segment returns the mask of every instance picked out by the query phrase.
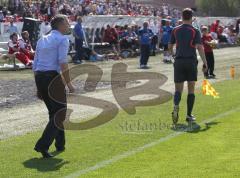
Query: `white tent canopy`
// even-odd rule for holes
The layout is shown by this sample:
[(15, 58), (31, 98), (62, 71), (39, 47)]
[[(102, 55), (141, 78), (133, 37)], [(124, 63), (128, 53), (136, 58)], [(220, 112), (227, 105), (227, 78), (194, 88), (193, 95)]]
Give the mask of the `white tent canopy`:
[(135, 16), (87, 16), (83, 18), (83, 26), (86, 28), (100, 28), (105, 27), (108, 25), (113, 26), (117, 25), (121, 26), (128, 25), (137, 25), (142, 26), (143, 22), (148, 21), (148, 22), (152, 22), (155, 20), (160, 20), (160, 18), (159, 17), (143, 16), (133, 17)]
[[(146, 16), (136, 16), (138, 17), (132, 16), (116, 16), (118, 15), (111, 16), (107, 15), (105, 16), (87, 16), (83, 18), (83, 24), (85, 28), (100, 28), (105, 27), (108, 25), (114, 26), (117, 25), (121, 26), (128, 25), (137, 25), (142, 26), (143, 22), (147, 21), (151, 23), (155, 21), (156, 19), (158, 22), (162, 19), (160, 17)], [(234, 18), (228, 17), (197, 17), (197, 23), (200, 25), (210, 25), (215, 21), (218, 19), (220, 20), (223, 25), (231, 25), (231, 24), (235, 25), (238, 18), (239, 17)]]

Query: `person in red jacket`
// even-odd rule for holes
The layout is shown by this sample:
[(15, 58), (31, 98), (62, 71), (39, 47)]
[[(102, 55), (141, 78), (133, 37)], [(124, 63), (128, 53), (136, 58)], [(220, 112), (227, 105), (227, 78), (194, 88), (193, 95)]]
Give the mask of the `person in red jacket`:
[(119, 59), (120, 48), (119, 41), (119, 36), (115, 28), (110, 26), (111, 25), (107, 25), (107, 28), (104, 33), (103, 38), (103, 42), (108, 42), (111, 46), (112, 47), (114, 52), (117, 56), (117, 59)]
[(203, 26), (202, 29), (202, 44), (204, 45), (204, 49), (207, 62), (208, 66), (208, 70), (204, 73), (206, 79), (207, 78), (214, 78), (217, 76), (214, 73), (215, 62), (213, 50), (213, 47), (216, 43), (213, 39), (211, 35), (208, 32), (208, 28), (207, 26)]
[(220, 20), (216, 20), (211, 26), (210, 30), (211, 34), (214, 39), (218, 39), (218, 31), (220, 23)]
[(15, 55), (16, 58), (25, 65), (29, 67), (33, 66), (32, 65), (32, 61), (20, 50), (19, 40), (18, 39), (18, 35), (17, 33), (13, 33), (10, 37), (10, 41), (8, 43), (8, 54), (11, 55)]
[(31, 45), (29, 38), (29, 33), (26, 31), (25, 31), (21, 33), (22, 39), (19, 40), (20, 53), (21, 52), (23, 52), (29, 59), (29, 60), (33, 61), (34, 59), (34, 51)]

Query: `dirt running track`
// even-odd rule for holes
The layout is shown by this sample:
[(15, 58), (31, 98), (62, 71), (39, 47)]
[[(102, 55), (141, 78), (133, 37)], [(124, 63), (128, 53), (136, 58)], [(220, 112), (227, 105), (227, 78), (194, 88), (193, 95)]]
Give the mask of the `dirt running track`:
[[(17, 103), (9, 108), (0, 105), (0, 140), (8, 138), (14, 136), (21, 135), (41, 129), (46, 125), (48, 119), (47, 112), (45, 108), (44, 104), (34, 98), (34, 94), (33, 90), (34, 83), (32, 78), (32, 74), (30, 72), (22, 76), (24, 80), (28, 80), (31, 82), (25, 82), (24, 84), (29, 86), (29, 91), (28, 98), (30, 94), (33, 102), (21, 104), (20, 100), (24, 101), (23, 95), (18, 96), (19, 99)], [(240, 47), (236, 47), (234, 48), (228, 48), (217, 50), (215, 50), (216, 64), (216, 74), (218, 77), (217, 79), (210, 82), (215, 82), (223, 80), (230, 79), (230, 67), (234, 65), (239, 76), (240, 66)], [(167, 82), (161, 88), (167, 91), (172, 92), (174, 91), (173, 78), (173, 66), (164, 64), (161, 61), (162, 56), (157, 56), (150, 59), (150, 65), (152, 68), (148, 71), (153, 72), (157, 72), (161, 73), (165, 75), (169, 78)], [(90, 107), (75, 105), (69, 105), (69, 107), (75, 111), (72, 116), (74, 120), (82, 120), (90, 117), (101, 112), (101, 110)], [(107, 83), (105, 87), (101, 87), (97, 91), (89, 93), (85, 93), (81, 92), (83, 96), (88, 96), (105, 100), (117, 104), (110, 89), (110, 85)], [(102, 68), (104, 73), (102, 81), (109, 83), (111, 74), (112, 66), (117, 61), (106, 61), (108, 62), (97, 63), (98, 66)], [(128, 65), (128, 71), (133, 72), (142, 72), (137, 68), (138, 64), (138, 59), (131, 59), (122, 61)], [(0, 79), (6, 82), (0, 87), (7, 88), (8, 83), (6, 80), (12, 81), (14, 77), (5, 73), (0, 73)], [(198, 86), (201, 86), (203, 76), (201, 72), (199, 72), (199, 79)], [(142, 96), (137, 99), (146, 99), (152, 96)], [(23, 90), (28, 92), (28, 87), (24, 86)], [(199, 71), (201, 71), (202, 62), (200, 62), (199, 67)], [(80, 80), (84, 80), (86, 76), (81, 76)], [(18, 75), (17, 80), (23, 80)], [(80, 85), (77, 83), (75, 84), (82, 90)], [(6, 96), (5, 95), (6, 99), (10, 96)]]

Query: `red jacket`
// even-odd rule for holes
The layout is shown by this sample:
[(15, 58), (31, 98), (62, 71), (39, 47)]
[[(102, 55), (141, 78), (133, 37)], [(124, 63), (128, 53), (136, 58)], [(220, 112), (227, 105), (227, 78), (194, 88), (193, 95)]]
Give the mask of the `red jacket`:
[(215, 23), (212, 24), (211, 27), (210, 31), (213, 32), (217, 33), (218, 31), (219, 23), (218, 25), (216, 21)]
[(104, 42), (110, 42), (108, 43), (114, 42), (118, 40), (118, 34), (115, 28), (109, 28), (111, 29), (106, 29), (105, 31)]
[(208, 35), (203, 35), (202, 39), (202, 43), (204, 46), (204, 50), (206, 53), (209, 52), (213, 52), (213, 51), (212, 47), (208, 44), (207, 45), (206, 40), (207, 42), (211, 42), (213, 39), (210, 34), (206, 34)]
[(15, 42), (14, 43), (11, 39), (8, 43), (8, 53), (10, 54), (14, 54), (15, 53), (14, 49), (16, 48), (19, 49), (19, 41)]

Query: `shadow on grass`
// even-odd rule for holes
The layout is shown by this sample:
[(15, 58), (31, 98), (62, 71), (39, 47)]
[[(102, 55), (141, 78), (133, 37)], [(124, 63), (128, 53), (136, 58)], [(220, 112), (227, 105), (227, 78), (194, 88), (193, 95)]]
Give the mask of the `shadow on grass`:
[(23, 164), (26, 168), (33, 169), (35, 169), (40, 172), (46, 172), (57, 171), (61, 169), (61, 167), (65, 165), (70, 163), (67, 161), (62, 160), (64, 159), (52, 158), (47, 159), (41, 158), (31, 158), (33, 159), (26, 160)]
[(174, 127), (172, 129), (173, 131), (180, 132), (195, 133), (204, 132), (209, 130), (209, 128), (210, 130), (212, 126), (219, 124), (219, 122), (208, 122), (210, 123), (205, 123), (205, 127), (201, 127), (200, 125), (196, 123), (192, 123), (187, 125), (188, 124), (178, 124)]

